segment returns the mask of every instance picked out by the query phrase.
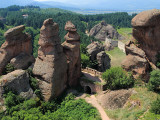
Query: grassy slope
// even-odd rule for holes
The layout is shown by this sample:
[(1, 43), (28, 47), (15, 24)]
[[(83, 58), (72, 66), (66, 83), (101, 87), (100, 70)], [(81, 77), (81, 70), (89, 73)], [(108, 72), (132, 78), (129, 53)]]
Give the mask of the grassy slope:
[[(120, 109), (114, 110), (106, 110), (107, 114), (111, 119), (116, 120), (139, 120), (137, 119), (142, 120), (156, 120), (160, 119), (160, 115), (158, 115), (154, 114), (149, 111), (150, 105), (153, 101), (157, 99), (158, 95), (160, 98), (160, 95), (157, 94), (153, 92), (147, 90), (147, 88), (141, 87), (136, 87), (135, 89), (134, 87), (135, 93), (136, 94), (134, 94), (130, 97), (128, 102), (125, 106), (125, 107)], [(140, 105), (137, 105), (133, 107), (131, 107), (132, 104), (130, 103), (134, 102), (132, 101), (140, 103)]]
[(132, 28), (119, 28), (121, 29), (117, 29), (118, 33), (125, 37), (125, 40), (121, 41), (125, 43), (129, 40), (131, 40), (132, 36)]
[(110, 56), (111, 60), (111, 67), (121, 66), (121, 63), (124, 59), (126, 55), (124, 54), (126, 53), (124, 53), (117, 47), (115, 48), (114, 49), (110, 51), (106, 51), (106, 53)]

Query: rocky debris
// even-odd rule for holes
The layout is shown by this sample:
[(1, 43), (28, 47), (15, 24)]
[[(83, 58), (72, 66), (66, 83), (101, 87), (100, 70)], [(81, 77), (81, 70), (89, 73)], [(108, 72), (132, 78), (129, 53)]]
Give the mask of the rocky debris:
[(128, 90), (118, 90), (112, 91), (108, 93), (102, 95), (98, 95), (97, 98), (98, 102), (105, 108), (108, 109), (114, 109), (123, 108), (123, 107), (127, 101), (130, 96), (132, 95), (132, 91), (134, 90), (130, 89)]
[(98, 70), (98, 71), (103, 72), (107, 71), (105, 70), (108, 69), (110, 68), (110, 63), (111, 59), (109, 57), (105, 52), (106, 51), (103, 51), (97, 54)]
[(149, 60), (150, 61), (154, 64), (155, 64), (157, 60), (156, 56), (160, 50), (160, 21), (160, 10), (154, 9), (152, 10), (144, 11), (140, 13), (132, 19), (133, 32), (133, 36), (135, 40), (139, 45), (140, 48), (144, 51), (146, 55)]
[(16, 70), (12, 72), (7, 74), (7, 75), (2, 76), (0, 79), (0, 101), (3, 101), (3, 95), (5, 91), (6, 90), (10, 90), (17, 94), (18, 95), (22, 96), (24, 98), (28, 99), (36, 96), (34, 95), (36, 94), (34, 94), (32, 89), (29, 83), (29, 78), (30, 80), (28, 73), (27, 73), (23, 70)]
[(133, 74), (134, 78), (136, 78), (141, 77), (146, 79), (147, 81), (149, 74), (149, 64), (147, 60), (146, 61), (146, 56), (144, 51), (134, 45), (133, 42), (132, 43), (131, 41), (127, 43), (125, 49), (126, 47), (126, 52), (127, 56), (126, 57), (122, 63), (122, 67), (127, 71), (131, 71)]
[(113, 40), (108, 38), (105, 39), (104, 47), (105, 45), (105, 50), (109, 51), (110, 50), (115, 49), (113, 48), (118, 47), (118, 41)]
[(68, 69), (67, 72), (68, 81), (67, 82), (70, 87), (75, 86), (78, 84), (78, 78), (80, 78), (81, 72), (81, 66), (80, 49), (80, 37), (76, 31), (77, 31), (75, 27), (71, 21), (68, 21), (65, 26), (65, 30), (68, 31), (67, 35), (64, 37), (66, 41), (62, 44), (64, 51), (65, 54), (67, 58)]
[(33, 56), (32, 55), (24, 54), (26, 53), (22, 53), (20, 54), (14, 58), (12, 58), (10, 62), (14, 67), (16, 69), (24, 69), (24, 70), (28, 68), (28, 66), (30, 66), (34, 61), (35, 60)]
[(33, 74), (37, 77), (38, 81), (39, 87), (41, 91), (45, 101), (48, 101), (52, 99), (52, 98), (56, 98), (58, 96), (65, 90), (67, 82), (67, 60), (65, 55), (63, 52), (63, 47), (61, 46), (61, 42), (59, 37), (58, 34), (59, 27), (57, 23), (53, 22), (53, 19), (50, 18), (50, 19), (45, 20), (42, 27), (41, 26), (39, 44), (40, 46), (38, 50), (38, 56), (34, 65), (33, 72)]
[(101, 41), (105, 41), (106, 38), (113, 39), (123, 39), (123, 37), (116, 31), (114, 27), (109, 24), (108, 24), (104, 21), (102, 21), (102, 22), (94, 26), (90, 31), (89, 35), (92, 36), (93, 36), (97, 39)]
[[(29, 34), (25, 33), (23, 33), (23, 30), (26, 28), (24, 27), (26, 26), (22, 25), (20, 26), (19, 26), (9, 29), (4, 35), (6, 39), (5, 43), (3, 43), (0, 49), (0, 75), (1, 75), (3, 70), (8, 63), (9, 63), (12, 58), (14, 58), (20, 54), (23, 53), (32, 57), (33, 59), (32, 53), (32, 43), (31, 36)], [(25, 58), (23, 62), (27, 62), (25, 60)], [(33, 62), (35, 60), (31, 61)]]
[(87, 49), (87, 52), (90, 57), (90, 58), (92, 61), (96, 60), (97, 54), (102, 51), (104, 51), (104, 49), (103, 45), (99, 44), (101, 43), (95, 42), (93, 42), (89, 45), (88, 45), (86, 49)]

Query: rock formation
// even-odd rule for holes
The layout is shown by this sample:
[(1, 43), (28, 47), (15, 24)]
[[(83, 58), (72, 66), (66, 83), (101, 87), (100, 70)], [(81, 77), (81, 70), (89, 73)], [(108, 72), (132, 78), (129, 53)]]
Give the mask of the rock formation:
[(134, 77), (136, 78), (140, 76), (141, 77), (145, 79), (148, 79), (149, 73), (149, 64), (147, 60), (146, 61), (146, 56), (144, 51), (134, 45), (133, 42), (129, 41), (126, 45), (125, 47), (126, 51), (126, 55), (127, 55), (125, 59), (122, 63), (122, 67), (127, 71), (131, 71), (132, 72)]
[(67, 62), (68, 66), (67, 74), (68, 82), (67, 80), (68, 85), (72, 87), (77, 85), (78, 83), (78, 78), (80, 78), (81, 72), (81, 66), (80, 49), (80, 37), (76, 31), (77, 31), (75, 27), (72, 22), (68, 21), (65, 26), (65, 30), (69, 31), (68, 32), (65, 37), (64, 37), (66, 41), (62, 44), (64, 51), (65, 54), (67, 58)]
[(104, 21), (102, 21), (102, 22), (94, 26), (90, 31), (89, 35), (92, 36), (93, 36), (97, 39), (101, 41), (105, 41), (106, 37), (110, 39), (123, 39), (121, 35), (119, 35), (119, 34), (114, 28), (114, 27), (108, 24)]
[(110, 61), (111, 61), (109, 57), (105, 52), (106, 51), (103, 51), (97, 54), (98, 70), (98, 71), (103, 72), (107, 71), (105, 70), (108, 69), (110, 68)]
[(139, 47), (145, 52), (148, 59), (155, 64), (157, 59), (156, 60), (156, 56), (160, 50), (160, 18), (160, 10), (154, 9), (152, 10), (144, 11), (140, 13), (132, 19), (133, 32), (133, 36), (136, 41), (137, 41), (140, 46)]
[(159, 53), (160, 49), (160, 21), (160, 10), (154, 9), (152, 10), (145, 11), (140, 13), (132, 19), (133, 33), (133, 40), (130, 42), (126, 44), (126, 52), (127, 56), (125, 60), (123, 61), (122, 66), (122, 67), (128, 71), (132, 71), (135, 76), (139, 75), (147, 80), (149, 75), (149, 65), (151, 65), (155, 70), (156, 68), (156, 63), (157, 59), (156, 55)]
[(97, 61), (98, 63), (98, 71), (102, 72), (107, 71), (105, 70), (110, 68), (110, 60), (109, 56), (105, 53), (103, 45), (101, 45), (101, 44), (97, 42), (94, 42), (92, 43), (89, 45), (88, 45), (86, 49), (87, 49), (87, 52), (90, 57), (90, 60), (93, 61)]
[(87, 52), (90, 57), (90, 60), (94, 61), (95, 59), (96, 61), (97, 55), (98, 53), (102, 51), (104, 51), (104, 49), (103, 45), (99, 44), (101, 43), (95, 42), (93, 42), (89, 45), (88, 45), (86, 49), (87, 49)]
[(15, 93), (23, 97), (24, 98), (28, 99), (36, 96), (35, 95), (33, 92), (32, 88), (30, 87), (29, 80), (29, 75), (23, 70), (16, 70), (8, 74), (1, 77), (0, 80), (0, 103), (3, 104), (3, 95), (5, 91), (6, 90), (10, 90)]
[(38, 56), (35, 63), (33, 70), (33, 74), (37, 77), (38, 81), (39, 87), (41, 91), (45, 101), (48, 101), (58, 96), (63, 92), (66, 87), (67, 77), (67, 60), (65, 55), (63, 52), (63, 48), (61, 45), (61, 41), (58, 34), (59, 30), (59, 27), (57, 23), (53, 22), (53, 20), (52, 19), (49, 19), (45, 20), (42, 27), (41, 26), (39, 44), (40, 46), (38, 50)]
[(123, 108), (123, 107), (128, 100), (128, 98), (135, 92), (131, 89), (127, 90), (118, 90), (112, 91), (108, 93), (102, 95), (98, 95), (97, 98), (98, 101), (104, 108), (109, 109), (114, 109)]
[[(27, 59), (28, 60), (21, 58), (23, 57), (18, 57), (18, 61), (22, 61), (23, 59), (23, 65), (20, 65), (22, 63), (18, 63), (19, 65), (18, 65), (19, 67), (17, 68), (21, 68), (28, 67), (29, 63), (35, 62), (34, 61), (34, 57), (32, 55), (32, 45), (31, 36), (29, 34), (25, 33), (23, 33), (23, 31), (25, 28), (26, 27), (22, 25), (20, 26), (19, 26), (9, 29), (4, 35), (6, 39), (5, 43), (3, 43), (0, 49), (0, 74), (1, 76), (2, 72), (7, 64), (9, 63), (12, 58), (15, 58), (17, 61), (17, 56), (19, 56), (21, 54), (28, 56)], [(16, 69), (16, 66), (15, 67)]]

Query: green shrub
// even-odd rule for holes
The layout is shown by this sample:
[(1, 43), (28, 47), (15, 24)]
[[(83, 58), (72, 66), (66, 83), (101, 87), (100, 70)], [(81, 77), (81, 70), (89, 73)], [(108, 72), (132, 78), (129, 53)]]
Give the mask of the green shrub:
[(160, 98), (159, 98), (151, 104), (151, 108), (150, 111), (156, 114), (160, 114)]
[(89, 66), (90, 62), (90, 61), (89, 57), (85, 54), (81, 53), (81, 60), (82, 68), (85, 68)]
[(109, 89), (115, 90), (116, 89), (123, 89), (131, 87), (134, 83), (134, 81), (131, 73), (129, 73), (123, 70), (122, 68), (118, 67), (115, 67), (111, 68), (102, 74), (102, 78), (106, 81), (106, 88)]
[(7, 74), (15, 70), (14, 66), (13, 65), (13, 64), (8, 63), (5, 68), (4, 74)]
[(160, 90), (160, 70), (155, 70), (151, 72), (150, 79), (148, 85), (148, 89), (152, 91), (156, 91)]
[(35, 78), (31, 76), (33, 76), (32, 71), (32, 69), (27, 69), (27, 73), (29, 74), (30, 79), (29, 83), (30, 81), (31, 88), (32, 88), (34, 92), (37, 96), (38, 97), (41, 99), (43, 98), (38, 84), (38, 80)]
[(10, 91), (8, 94), (4, 95), (5, 97), (5, 104), (7, 108), (11, 108), (11, 107), (16, 105), (24, 101), (25, 100), (21, 97), (14, 94)]
[[(86, 101), (81, 99), (75, 100), (74, 98), (76, 97), (72, 94), (69, 94), (63, 101), (59, 106), (55, 101), (49, 102), (43, 102), (38, 99), (33, 99), (27, 100), (22, 103), (18, 104), (12, 104), (10, 110), (10, 114), (3, 114), (3, 116), (0, 115), (1, 120), (100, 120), (100, 117), (96, 109), (89, 104), (85, 102)], [(17, 96), (15, 95), (14, 95), (15, 98)], [(13, 96), (13, 94), (11, 95)]]
[(91, 67), (89, 68), (97, 69), (98, 65), (98, 64), (97, 60), (91, 61), (89, 57), (90, 56), (88, 56), (85, 54), (81, 53), (81, 60), (82, 68)]
[(47, 111), (52, 112), (53, 112), (57, 110), (58, 108), (58, 104), (54, 101), (50, 102), (46, 102), (42, 101), (41, 106), (40, 105), (41, 110), (43, 113), (44, 115)]
[(87, 52), (86, 49), (87, 45), (85, 44), (81, 44), (80, 47), (80, 52), (84, 54), (88, 53)]

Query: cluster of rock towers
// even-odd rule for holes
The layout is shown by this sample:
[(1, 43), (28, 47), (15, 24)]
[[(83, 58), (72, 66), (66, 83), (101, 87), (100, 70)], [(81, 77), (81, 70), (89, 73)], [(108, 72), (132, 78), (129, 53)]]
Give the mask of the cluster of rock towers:
[[(44, 21), (43, 25), (40, 30), (40, 36), (38, 44), (39, 44), (38, 55), (39, 56), (35, 59), (32, 54), (32, 43), (31, 36), (26, 33), (22, 33), (26, 26), (19, 26), (8, 30), (5, 34), (6, 42), (1, 46), (0, 51), (0, 76), (4, 70), (5, 66), (9, 63), (13, 65), (16, 69), (27, 69), (33, 62), (33, 73), (34, 77), (38, 80), (38, 84), (41, 91), (43, 97), (45, 101), (48, 101), (60, 95), (68, 86), (72, 87), (77, 86), (78, 82), (78, 78), (79, 78), (81, 73), (81, 69), (80, 46), (80, 37), (76, 31), (77, 31), (74, 25), (69, 21), (66, 23), (65, 28), (68, 32), (65, 37), (66, 41), (62, 44), (61, 45), (61, 40), (58, 34), (59, 34), (59, 27), (57, 23), (53, 22), (53, 18), (52, 20), (51, 18)], [(3, 86), (5, 86), (4, 81), (5, 80), (0, 80), (1, 84), (3, 81)]]

